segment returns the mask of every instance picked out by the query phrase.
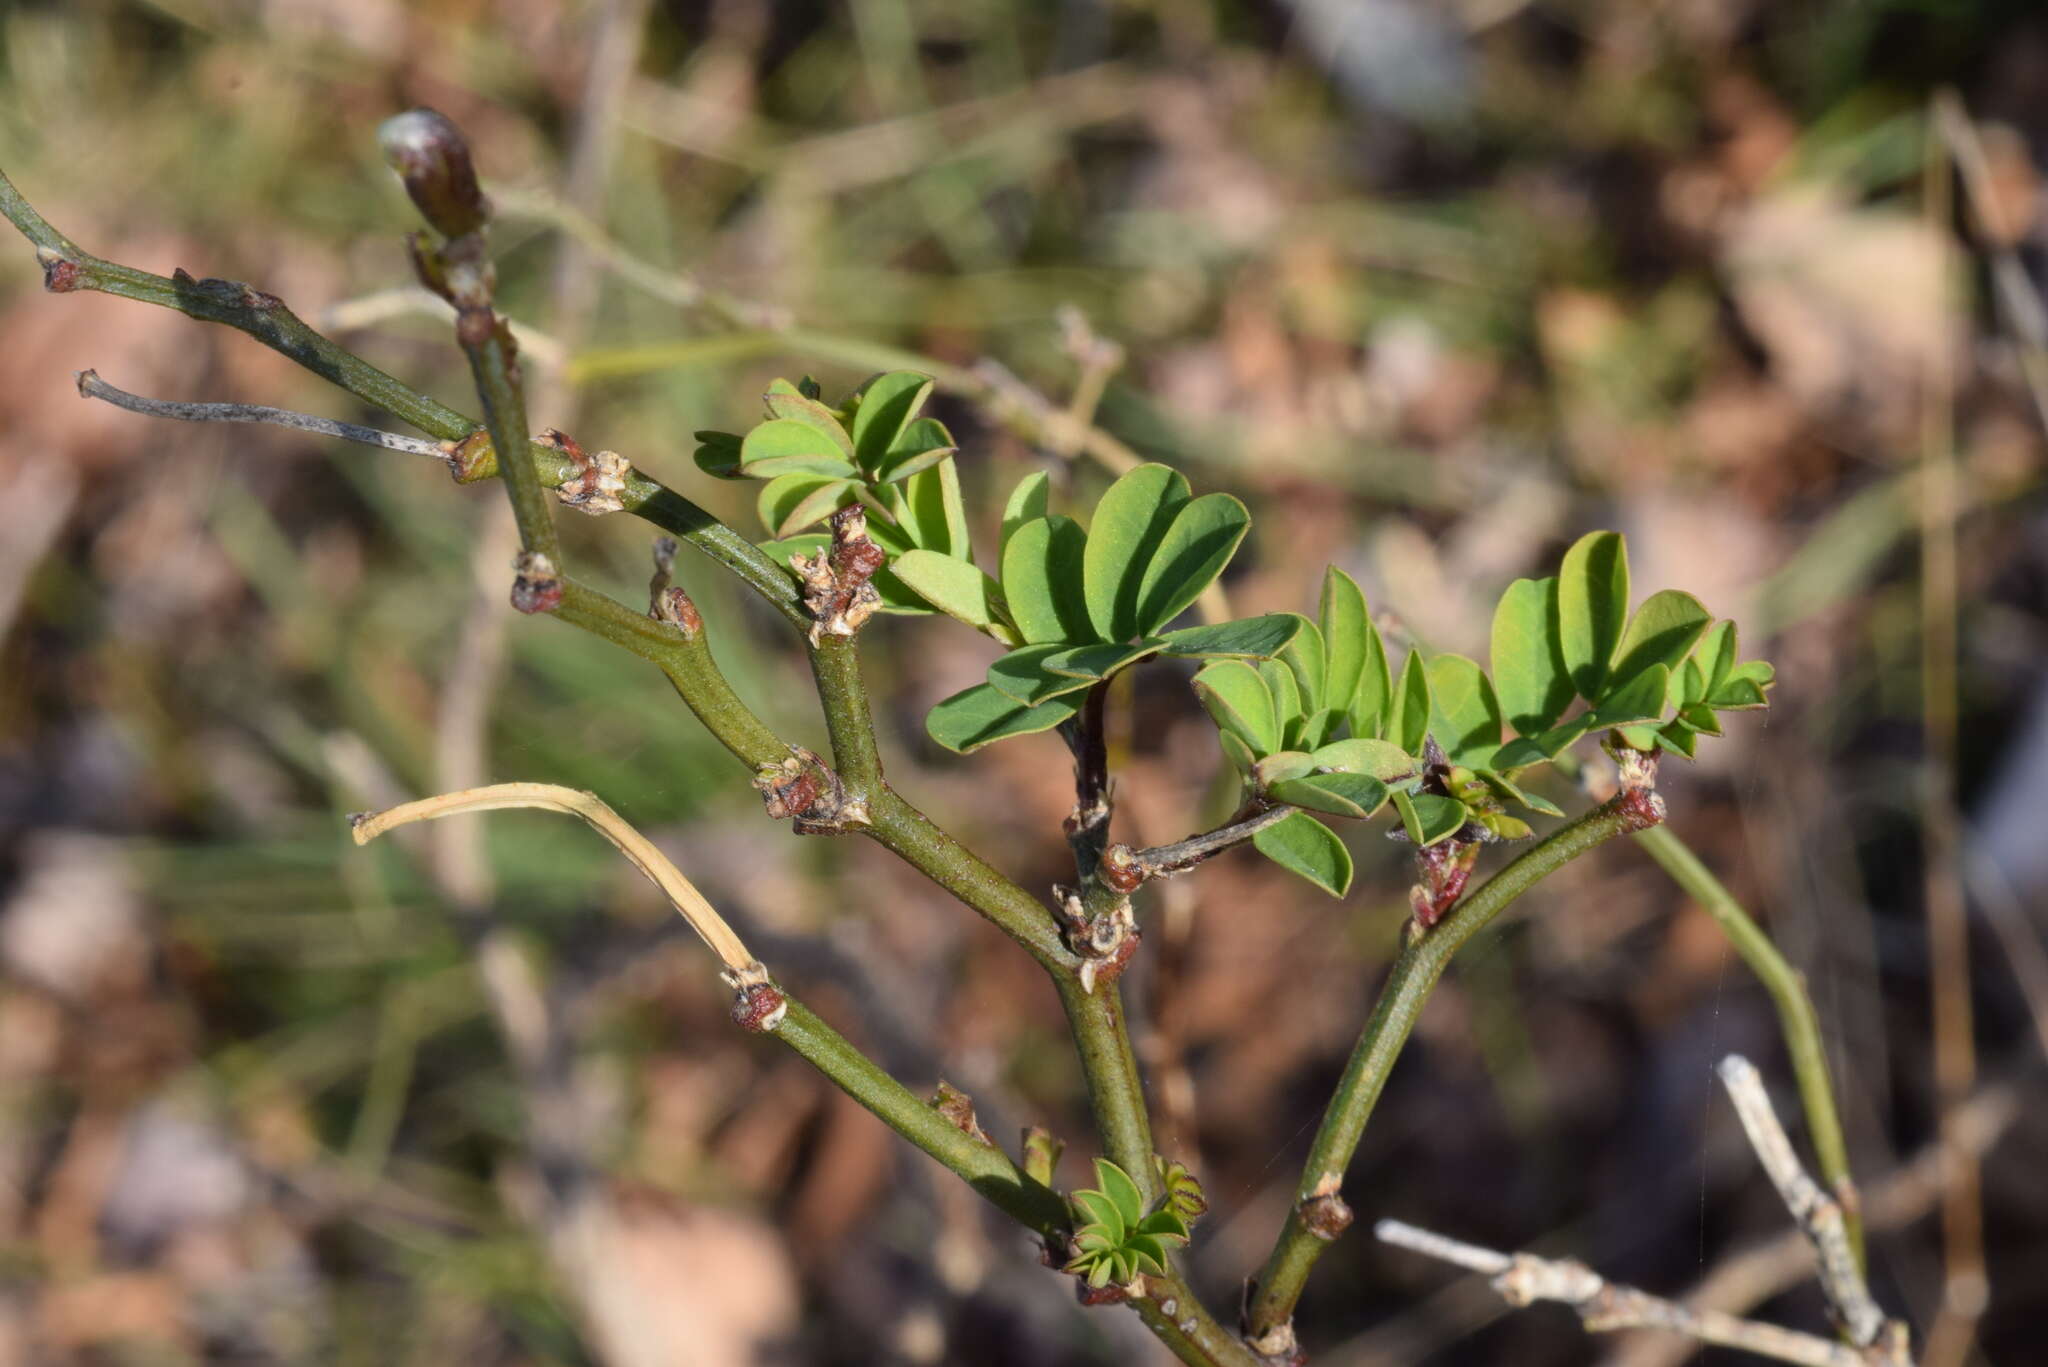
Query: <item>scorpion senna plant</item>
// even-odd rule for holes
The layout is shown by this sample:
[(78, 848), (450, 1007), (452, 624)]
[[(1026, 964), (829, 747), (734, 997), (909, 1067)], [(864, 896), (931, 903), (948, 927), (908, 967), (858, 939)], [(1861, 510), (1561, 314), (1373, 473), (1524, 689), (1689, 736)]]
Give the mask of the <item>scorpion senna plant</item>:
[[(1063, 506), (1044, 471), (1001, 493), (999, 534), (978, 545), (955, 437), (925, 410), (934, 380), (908, 369), (886, 372), (833, 399), (808, 378), (769, 385), (760, 421), (742, 433), (699, 431), (696, 464), (710, 478), (758, 482), (760, 542), (724, 524), (635, 464), (552, 431), (530, 436), (512, 333), (495, 306), (486, 202), (455, 126), (423, 109), (386, 124), (384, 150), (431, 230), (411, 240), (419, 278), (452, 305), (483, 415), (481, 423), (380, 371), (312, 329), (274, 296), (232, 281), (152, 274), (92, 256), (55, 229), (0, 175), (0, 208), (34, 246), (49, 291), (99, 290), (236, 328), (426, 435), (460, 482), (502, 481), (521, 533), (511, 605), (588, 631), (652, 663), (751, 779), (769, 814), (800, 832), (876, 840), (1010, 936), (1053, 980), (1085, 1076), (1094, 1124), (1093, 1185), (1059, 1191), (1060, 1139), (1032, 1126), (1015, 1157), (980, 1130), (968, 1099), (947, 1087), (931, 1102), (908, 1091), (811, 1011), (749, 953), (683, 875), (596, 797), (530, 783), (430, 799), (358, 823), (359, 840), (401, 822), (486, 806), (541, 805), (584, 817), (660, 884), (720, 957), (739, 1025), (786, 1045), (1036, 1236), (1086, 1304), (1125, 1304), (1184, 1362), (1233, 1365), (1300, 1360), (1292, 1310), (1317, 1255), (1350, 1224), (1343, 1173), (1423, 1001), (1458, 948), (1538, 880), (1612, 836), (1632, 834), (1705, 903), (1718, 886), (1663, 826), (1657, 762), (1721, 734), (1724, 714), (1765, 707), (1772, 667), (1741, 658), (1736, 627), (1678, 588), (1634, 599), (1622, 536), (1594, 530), (1568, 548), (1552, 576), (1514, 581), (1497, 602), (1487, 662), (1411, 646), (1397, 663), (1356, 581), (1330, 568), (1314, 611), (1188, 622), (1191, 609), (1230, 564), (1252, 522), (1243, 502), (1154, 462), (1124, 472), (1088, 507)], [(1384, 817), (1385, 835), (1412, 848), (1415, 875), (1401, 948), (1320, 1127), (1287, 1219), (1229, 1328), (1199, 1300), (1175, 1262), (1208, 1204), (1195, 1174), (1155, 1148), (1117, 981), (1140, 948), (1138, 893), (1241, 843), (1334, 898), (1349, 890), (1354, 866), (1339, 828)], [(1056, 730), (1075, 756), (1076, 802), (1065, 823), (1075, 878), (1042, 901), (947, 835), (884, 778), (860, 673), (858, 642), (890, 614), (945, 618), (1002, 646), (984, 680), (936, 704), (924, 721), (932, 740), (963, 755), (1020, 736)], [(1136, 849), (1115, 839), (1103, 715), (1113, 680), (1142, 666), (1187, 673), (1239, 792), (1228, 821), (1173, 845)], [(681, 541), (739, 577), (803, 639), (831, 744), (822, 755), (780, 738), (727, 683), (712, 652), (711, 626), (667, 574)], [(1715, 914), (1776, 996), (1824, 1175), (1843, 1194), (1850, 1183), (1810, 1003), (1762, 932), (1721, 892)], [(665, 533), (648, 608), (621, 603), (569, 576), (552, 519), (556, 502), (590, 513), (633, 513)], [(1547, 768), (1575, 778), (1591, 745), (1611, 756), (1619, 779), (1607, 798), (1570, 814), (1535, 788)], [(138, 400), (85, 374), (84, 392), (171, 417), (287, 422), (279, 410)], [(314, 429), (389, 446), (420, 442), (335, 423)], [(1515, 856), (1480, 879), (1485, 852), (1498, 845)]]

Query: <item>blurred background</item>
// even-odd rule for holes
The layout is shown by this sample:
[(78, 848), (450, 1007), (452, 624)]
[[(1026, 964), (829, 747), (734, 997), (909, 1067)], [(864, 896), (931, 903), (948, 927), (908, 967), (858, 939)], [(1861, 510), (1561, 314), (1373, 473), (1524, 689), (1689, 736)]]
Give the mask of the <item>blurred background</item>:
[[(474, 412), (446, 320), (412, 287), (401, 236), (417, 222), (375, 149), (381, 119), (427, 102), (467, 129), (495, 199), (503, 304), (524, 327), (533, 421), (620, 452), (758, 537), (753, 491), (696, 472), (690, 431), (749, 424), (767, 380), (810, 372), (835, 396), (886, 365), (934, 372), (977, 517), (1039, 467), (1083, 505), (1135, 451), (1247, 498), (1259, 521), (1225, 584), (1236, 612), (1311, 608), (1323, 565), (1338, 563), (1415, 639), (1482, 655), (1494, 596), (1595, 526), (1629, 533), (1638, 589), (1693, 589), (1780, 670), (1774, 704), (1663, 777), (1673, 822), (1806, 973), (1828, 1035), (1883, 1303), (1924, 1332), (1949, 1307), (1940, 1364), (2037, 1362), (2048, 1299), (2044, 800), (2048, 802), (2048, 510), (2042, 501), (2048, 17), (2030, 0), (852, 0), (15, 0), (0, 4), (0, 166), (63, 232), (111, 260), (255, 282), (397, 375)], [(575, 822), (523, 813), (356, 851), (343, 814), (464, 783), (529, 778), (593, 789), (662, 842), (792, 987), (915, 1088), (962, 1087), (999, 1141), (1036, 1120), (1073, 1139), (1062, 1180), (1086, 1177), (1085, 1106), (1055, 1001), (1036, 968), (991, 929), (862, 841), (791, 840), (651, 670), (574, 632), (503, 609), (508, 540), (497, 491), (456, 489), (436, 463), (259, 429), (161, 424), (79, 399), (74, 370), (163, 398), (257, 401), (378, 420), (240, 335), (103, 295), (45, 295), (31, 249), (7, 233), (0, 264), (0, 1363), (1147, 1363), (1161, 1356), (1129, 1314), (1080, 1311), (1021, 1235), (782, 1050), (731, 1029), (707, 956), (638, 876)], [(1588, 1339), (1562, 1309), (1505, 1313), (1479, 1281), (1373, 1245), (1364, 1226), (1391, 1215), (1480, 1242), (1580, 1256), (1613, 1277), (1825, 1333), (1821, 1305), (1709, 1070), (1729, 1050), (1755, 1057), (1801, 1132), (1771, 1006), (1704, 914), (1635, 849), (1612, 845), (1567, 868), (1465, 953), (1430, 1005), (1350, 1171), (1360, 1226), (1318, 1266), (1298, 1322), (1318, 1364), (1727, 1362), (1670, 1339)], [(1283, 1218), (1310, 1135), (1396, 941), (1408, 876), (1382, 825), (1351, 832), (1361, 876), (1340, 904), (1243, 852), (1156, 892), (1129, 991), (1161, 1142), (1208, 1186), (1191, 1271), (1226, 1321)], [(989, 644), (940, 620), (884, 618), (863, 638), (892, 780), (1035, 891), (1064, 874), (1068, 761), (1050, 734), (957, 760), (923, 738), (922, 710), (981, 674)], [(1214, 735), (1173, 666), (1154, 667), (1116, 707), (1123, 839), (1171, 841), (1219, 815)], [(822, 742), (799, 651), (776, 621), (687, 554), (680, 567), (730, 675), (780, 731)], [(649, 569), (645, 525), (562, 516), (573, 566), (632, 601)], [(1972, 1320), (1977, 1214), (1990, 1293)]]

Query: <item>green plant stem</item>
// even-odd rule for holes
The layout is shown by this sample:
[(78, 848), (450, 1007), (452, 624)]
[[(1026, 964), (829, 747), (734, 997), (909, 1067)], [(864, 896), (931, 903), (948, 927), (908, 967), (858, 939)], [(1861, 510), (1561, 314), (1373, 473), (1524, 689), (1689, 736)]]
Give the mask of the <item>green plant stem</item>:
[(543, 483), (533, 458), (523, 392), (510, 336), (493, 313), (489, 315), (494, 325), (482, 342), (463, 342), (494, 449), (502, 454), (499, 465), (525, 553), (544, 556), (557, 574), (565, 571), (547, 486)]
[(799, 1002), (789, 998), (786, 1015), (772, 1033), (890, 1127), (960, 1177), (999, 1209), (1057, 1245), (1063, 1241), (1071, 1219), (1060, 1195), (1031, 1179), (1001, 1148), (968, 1135), (876, 1065), (847, 1040)]
[(1660, 826), (1635, 833), (1633, 838), (1667, 874), (1711, 915), (1774, 1002), (1799, 1092), (1819, 1170), (1841, 1203), (1850, 1244), (1860, 1266), (1864, 1259), (1862, 1220), (1819, 1021), (1802, 976), (1784, 957), (1772, 940), (1676, 833)]
[(1293, 1209), (1259, 1277), (1247, 1318), (1247, 1328), (1254, 1343), (1289, 1324), (1309, 1271), (1328, 1244), (1304, 1221), (1303, 1206), (1318, 1194), (1336, 1192), (1376, 1103), (1426, 1001), (1456, 952), (1528, 888), (1575, 858), (1616, 835), (1640, 827), (1642, 819), (1619, 797), (1587, 812), (1528, 849), (1470, 894), (1429, 932), (1410, 936), (1397, 958), (1330, 1103), (1307, 1160)]
[(833, 755), (833, 768), (851, 798), (866, 800), (883, 787), (884, 781), (875, 732), (861, 672), (855, 638), (826, 636), (810, 648), (810, 661)]
[(1149, 1296), (1130, 1303), (1143, 1323), (1179, 1360), (1194, 1367), (1263, 1367), (1263, 1361), (1213, 1317), (1177, 1272), (1165, 1277), (1146, 1277)]
[[(1077, 965), (1044, 905), (946, 834), (884, 783), (853, 648), (833, 643), (812, 655), (841, 777), (870, 790), (868, 834), (1011, 935), (1053, 975), (1074, 1027), (1104, 1148), (1151, 1193), (1156, 1183), (1141, 1085), (1114, 986), (1080, 992)], [(92, 256), (53, 228), (0, 172), (0, 211), (34, 244), (54, 292), (88, 289), (167, 308), (241, 331), (351, 394), (445, 443), (465, 443), (484, 426), (363, 360), (313, 329), (275, 298), (233, 281), (162, 277)], [(793, 1002), (777, 1034), (897, 1131), (967, 1180), (1002, 1209), (1041, 1233), (1063, 1231), (1068, 1216), (1057, 1196), (1028, 1181), (1008, 1158), (958, 1132), (801, 1006)], [(656, 663), (715, 737), (750, 767), (780, 761), (790, 750), (730, 689), (701, 636), (691, 640), (595, 591), (567, 579), (556, 615)], [(682, 495), (634, 469), (621, 495), (622, 507), (694, 546), (741, 578), (796, 626), (809, 627), (793, 578), (759, 549)], [(1154, 1280), (1161, 1294), (1135, 1306), (1149, 1328), (1186, 1363), (1253, 1367), (1256, 1359), (1211, 1317), (1177, 1276)], [(491, 451), (472, 452), (464, 483), (502, 473), (494, 450), (519, 448), (524, 405), (502, 401), (511, 378), (507, 355), (471, 359), (496, 430)], [(551, 444), (527, 440), (535, 487), (543, 493), (577, 474), (574, 462)], [(893, 349), (849, 343), (839, 349), (849, 361), (892, 365), (908, 356)], [(536, 512), (525, 479), (513, 474), (513, 500), (524, 529)], [(943, 378), (972, 393), (985, 385), (971, 373), (946, 366)]]
[(701, 630), (690, 637), (576, 581), (564, 579), (562, 602), (553, 615), (623, 648), (658, 666), (694, 715), (718, 741), (751, 769), (778, 764), (792, 753), (792, 746), (777, 736), (736, 694), (713, 658), (707, 634)]
[[(440, 441), (460, 443), (480, 430), (482, 424), (373, 366), (309, 326), (275, 298), (233, 281), (162, 277), (88, 254), (46, 221), (0, 171), (0, 210), (36, 249), (49, 287), (57, 292), (91, 290), (179, 311), (188, 317), (237, 329), (338, 387)], [(741, 578), (795, 625), (809, 627), (792, 577), (754, 545), (682, 495), (635, 469), (620, 496), (622, 507), (688, 543)], [(561, 485), (576, 472), (565, 454), (546, 443), (528, 442), (541, 483)], [(488, 478), (497, 473), (497, 461), (481, 452), (469, 478)]]
[(862, 831), (1004, 931), (1049, 972), (1058, 975), (1074, 972), (1079, 962), (1062, 941), (1048, 909), (1007, 877), (974, 854), (885, 784), (869, 797), (869, 823)]
[(1140, 1078), (1116, 983), (1097, 982), (1092, 993), (1083, 990), (1077, 976), (1061, 973), (1054, 980), (1071, 1028), (1089, 1092), (1092, 1113), (1105, 1155), (1128, 1173), (1138, 1185), (1149, 1205), (1161, 1194), (1152, 1161), (1154, 1150)]

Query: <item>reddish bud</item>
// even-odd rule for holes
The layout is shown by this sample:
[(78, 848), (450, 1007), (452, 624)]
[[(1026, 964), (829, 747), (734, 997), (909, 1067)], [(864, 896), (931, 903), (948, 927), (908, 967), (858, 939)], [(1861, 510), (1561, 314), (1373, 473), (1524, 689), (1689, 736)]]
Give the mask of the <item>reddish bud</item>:
[(1111, 846), (1105, 851), (1098, 865), (1097, 873), (1102, 882), (1114, 891), (1127, 896), (1138, 889), (1144, 881), (1144, 871), (1129, 846), (1120, 843)]
[(1623, 830), (1631, 833), (1651, 828), (1662, 823), (1666, 814), (1664, 801), (1654, 790), (1646, 788), (1624, 788), (1614, 800), (1616, 810), (1623, 818)]
[(54, 253), (43, 254), (41, 261), (46, 291), (54, 293), (74, 292), (79, 286), (81, 271), (77, 263)]
[(527, 614), (551, 611), (559, 606), (564, 592), (560, 576), (546, 556), (537, 552), (523, 552), (515, 560), (515, 578), (511, 593), (511, 604), (517, 611)]
[(781, 1022), (787, 1011), (786, 997), (771, 983), (761, 983), (740, 989), (730, 1015), (736, 1025), (752, 1033), (764, 1033), (772, 1030)]

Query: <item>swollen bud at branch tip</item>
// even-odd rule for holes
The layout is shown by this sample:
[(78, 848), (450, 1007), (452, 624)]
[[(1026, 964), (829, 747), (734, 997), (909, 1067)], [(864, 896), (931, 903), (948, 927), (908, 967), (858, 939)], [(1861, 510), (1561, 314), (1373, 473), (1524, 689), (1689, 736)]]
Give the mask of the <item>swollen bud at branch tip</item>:
[(390, 118), (380, 128), (380, 144), (388, 164), (400, 175), (410, 197), (429, 223), (446, 238), (463, 237), (485, 226), (490, 208), (480, 189), (467, 143), (454, 123), (434, 110), (421, 108)]

